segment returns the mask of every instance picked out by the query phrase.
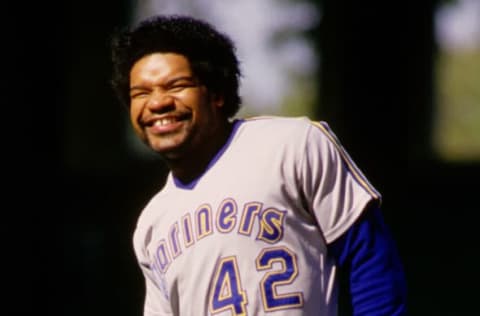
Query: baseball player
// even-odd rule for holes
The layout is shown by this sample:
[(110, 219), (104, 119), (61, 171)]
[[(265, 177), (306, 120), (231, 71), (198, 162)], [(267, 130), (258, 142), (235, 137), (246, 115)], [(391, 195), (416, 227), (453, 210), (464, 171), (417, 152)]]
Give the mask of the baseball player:
[(115, 35), (112, 48), (114, 70), (112, 83), (120, 98), (129, 108), (132, 126), (140, 139), (164, 159), (170, 170), (166, 183), (151, 199), (140, 214), (133, 238), (134, 249), (146, 284), (144, 316), (175, 315), (216, 315), (223, 316), (270, 315), (274, 316), (337, 315), (343, 310), (349, 310), (352, 315), (406, 315), (406, 293), (405, 278), (395, 245), (380, 213), (381, 196), (355, 164), (325, 122), (315, 122), (306, 117), (278, 117), (234, 118), (242, 101), (238, 93), (240, 72), (233, 44), (229, 38), (205, 22), (186, 16), (155, 16)]

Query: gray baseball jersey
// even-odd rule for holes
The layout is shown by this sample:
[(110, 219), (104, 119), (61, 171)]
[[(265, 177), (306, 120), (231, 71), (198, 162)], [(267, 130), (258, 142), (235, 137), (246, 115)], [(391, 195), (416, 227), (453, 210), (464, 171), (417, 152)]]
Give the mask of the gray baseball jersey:
[(326, 246), (340, 236), (353, 224), (369, 201), (380, 198), (379, 194), (367, 180), (342, 147), (326, 123), (312, 121), (307, 118), (259, 117), (245, 120), (237, 120), (229, 140), (198, 179), (187, 185), (182, 185), (170, 174), (163, 189), (149, 201), (139, 218), (134, 237), (134, 249), (146, 281), (145, 316), (171, 315), (251, 315), (291, 316), (310, 315), (337, 315), (337, 280), (335, 260), (328, 254)]

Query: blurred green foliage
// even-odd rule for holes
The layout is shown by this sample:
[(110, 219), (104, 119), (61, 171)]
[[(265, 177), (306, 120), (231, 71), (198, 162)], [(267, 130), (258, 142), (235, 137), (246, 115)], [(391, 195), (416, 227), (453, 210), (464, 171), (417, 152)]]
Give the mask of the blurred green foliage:
[(435, 119), (434, 145), (439, 156), (444, 160), (467, 161), (480, 160), (480, 49), (474, 50), (450, 52), (441, 51), (438, 56), (437, 63), (436, 84), (437, 88), (436, 103), (437, 109)]

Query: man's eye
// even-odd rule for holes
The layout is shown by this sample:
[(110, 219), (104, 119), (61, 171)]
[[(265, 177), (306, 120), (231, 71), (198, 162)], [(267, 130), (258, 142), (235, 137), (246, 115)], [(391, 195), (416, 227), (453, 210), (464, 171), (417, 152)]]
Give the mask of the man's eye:
[(172, 86), (167, 90), (172, 91), (179, 91), (183, 89), (185, 87), (182, 85), (174, 85), (176, 86)]
[(182, 84), (180, 85), (176, 85), (169, 88), (170, 91), (173, 92), (177, 92), (181, 91), (189, 86), (186, 86), (188, 85)]
[(136, 98), (139, 98), (144, 97), (148, 95), (147, 92), (135, 92), (137, 93), (133, 93), (129, 96), (133, 99)]
[(184, 82), (186, 83), (178, 83), (174, 85), (172, 85), (169, 89), (170, 91), (175, 92), (179, 92), (185, 89), (195, 87), (195, 85), (194, 83), (190, 83)]

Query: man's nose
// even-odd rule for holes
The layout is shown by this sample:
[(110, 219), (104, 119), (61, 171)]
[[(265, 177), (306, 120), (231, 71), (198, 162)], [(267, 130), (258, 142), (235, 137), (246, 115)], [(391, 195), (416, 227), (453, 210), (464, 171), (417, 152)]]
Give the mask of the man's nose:
[(151, 111), (159, 111), (161, 112), (170, 110), (175, 107), (174, 106), (174, 98), (171, 96), (167, 94), (160, 92), (153, 92), (148, 101), (147, 105)]

